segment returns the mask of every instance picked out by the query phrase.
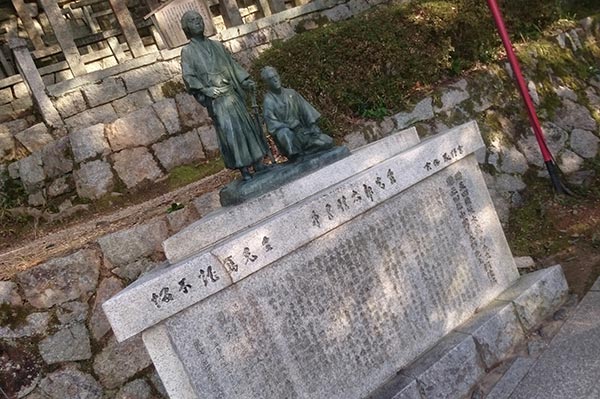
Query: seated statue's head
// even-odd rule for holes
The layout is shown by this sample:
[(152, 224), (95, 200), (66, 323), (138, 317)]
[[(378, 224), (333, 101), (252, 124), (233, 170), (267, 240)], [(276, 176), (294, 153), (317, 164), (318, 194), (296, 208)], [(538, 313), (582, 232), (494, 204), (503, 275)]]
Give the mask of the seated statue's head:
[(270, 90), (277, 91), (281, 89), (281, 80), (279, 74), (275, 68), (270, 66), (265, 66), (261, 71), (261, 77), (267, 85)]
[(204, 28), (204, 22), (201, 16), (198, 12), (194, 11), (186, 11), (181, 18), (181, 23), (182, 29), (186, 35), (187, 38), (190, 38), (198, 36), (203, 36)]

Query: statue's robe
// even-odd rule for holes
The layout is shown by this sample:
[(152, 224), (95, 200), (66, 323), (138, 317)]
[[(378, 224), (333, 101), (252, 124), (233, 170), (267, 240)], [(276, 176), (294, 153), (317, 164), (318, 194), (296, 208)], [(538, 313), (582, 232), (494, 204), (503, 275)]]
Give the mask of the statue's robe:
[(265, 123), (269, 132), (273, 135), (278, 146), (287, 157), (329, 148), (333, 145), (333, 141), (329, 136), (322, 134), (316, 123), (320, 117), (320, 113), (299, 94), (295, 90), (287, 88), (281, 88), (281, 93), (275, 93), (271, 91), (266, 93), (263, 105)]
[[(259, 128), (247, 110), (244, 99), (245, 93), (240, 83), (249, 78), (249, 74), (238, 64), (234, 60), (221, 43), (213, 40), (198, 38), (194, 38), (181, 50), (181, 62), (184, 82), (188, 91), (202, 104), (206, 107), (214, 123), (217, 134), (220, 151), (226, 167), (232, 169), (237, 169), (251, 165), (263, 158), (267, 151), (266, 143)], [(207, 96), (207, 90), (211, 87), (225, 88), (227, 92), (214, 98)]]

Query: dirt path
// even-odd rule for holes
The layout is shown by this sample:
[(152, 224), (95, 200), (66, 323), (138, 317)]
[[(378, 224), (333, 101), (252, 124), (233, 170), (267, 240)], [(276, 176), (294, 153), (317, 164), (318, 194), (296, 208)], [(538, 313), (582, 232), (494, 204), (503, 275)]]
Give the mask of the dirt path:
[[(141, 203), (129, 206), (124, 206), (117, 210), (94, 214), (87, 213), (72, 220), (66, 226), (48, 225), (43, 225), (13, 243), (7, 248), (3, 248), (0, 254), (0, 280), (9, 280), (17, 273), (51, 258), (65, 254), (75, 249), (80, 248), (102, 236), (112, 232), (124, 229), (165, 214), (167, 207), (174, 202), (185, 204), (190, 204), (193, 199), (203, 194), (221, 187), (232, 179), (233, 173), (227, 169), (216, 174)], [(150, 195), (148, 190), (144, 196)]]

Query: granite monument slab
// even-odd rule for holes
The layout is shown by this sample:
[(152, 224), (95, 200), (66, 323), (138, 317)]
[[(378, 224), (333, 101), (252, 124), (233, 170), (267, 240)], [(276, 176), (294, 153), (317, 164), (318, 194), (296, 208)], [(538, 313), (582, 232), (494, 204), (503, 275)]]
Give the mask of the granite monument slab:
[[(146, 276), (102, 305), (119, 341), (141, 332), (147, 349), (171, 398), (364, 398), (504, 291), (519, 276), (473, 152), (485, 146), (474, 121), (407, 148), (372, 160), (360, 152), (370, 153), (373, 144), (329, 166), (334, 173), (321, 174), (311, 189), (311, 175), (278, 189), (274, 198), (268, 194), (239, 206), (249, 220), (239, 221), (229, 213), (218, 213), (217, 221), (234, 220), (210, 236), (196, 239), (203, 231), (210, 234), (211, 218), (179, 233), (164, 243), (173, 265)], [(362, 157), (364, 165), (352, 164)], [(263, 203), (276, 205), (266, 209)]]

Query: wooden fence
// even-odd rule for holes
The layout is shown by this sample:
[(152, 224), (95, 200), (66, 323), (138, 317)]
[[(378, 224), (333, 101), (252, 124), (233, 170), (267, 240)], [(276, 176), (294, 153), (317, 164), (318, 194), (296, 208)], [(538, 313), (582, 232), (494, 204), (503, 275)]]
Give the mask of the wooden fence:
[[(110, 66), (157, 51), (182, 45), (186, 41), (179, 27), (180, 16), (188, 9), (196, 9), (205, 17), (208, 33), (213, 34), (221, 30), (242, 24), (306, 3), (311, 0), (221, 0), (79, 0), (75, 1), (55, 0), (41, 0), (31, 3), (20, 0), (12, 0), (15, 14), (4, 21), (0, 27), (0, 42), (19, 37), (26, 39), (28, 49), (37, 68), (52, 72), (63, 70), (63, 79), (80, 76), (106, 66)], [(15, 62), (14, 49), (8, 49), (5, 44), (0, 54), (0, 80), (15, 74), (20, 70)], [(13, 39), (11, 43), (22, 43)]]

